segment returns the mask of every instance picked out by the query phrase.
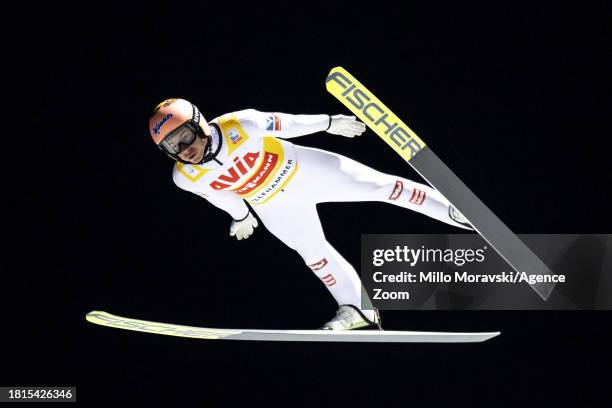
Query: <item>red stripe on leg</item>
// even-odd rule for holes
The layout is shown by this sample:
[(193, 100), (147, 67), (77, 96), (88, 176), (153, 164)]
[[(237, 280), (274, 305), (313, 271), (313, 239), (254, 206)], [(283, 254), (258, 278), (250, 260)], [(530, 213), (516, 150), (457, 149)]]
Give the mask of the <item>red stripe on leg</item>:
[(411, 198), (410, 197), (409, 202), (415, 202), (413, 201), (415, 197), (415, 196), (419, 190), (418, 190), (415, 188), (412, 193)]
[(327, 265), (328, 263), (327, 259), (325, 258), (324, 258), (319, 261), (315, 263), (308, 265), (313, 271), (316, 271), (321, 269)]
[(330, 286), (335, 285), (333, 284), (337, 283), (334, 277), (330, 274), (327, 275), (321, 278), (325, 285)]
[(399, 197), (403, 190), (403, 182), (399, 180), (397, 180), (395, 184), (394, 188), (390, 196), (389, 197), (390, 200), (395, 200)]
[(425, 191), (414, 188), (413, 193), (409, 201), (410, 202), (415, 204), (420, 205), (424, 202), (426, 196), (426, 192)]

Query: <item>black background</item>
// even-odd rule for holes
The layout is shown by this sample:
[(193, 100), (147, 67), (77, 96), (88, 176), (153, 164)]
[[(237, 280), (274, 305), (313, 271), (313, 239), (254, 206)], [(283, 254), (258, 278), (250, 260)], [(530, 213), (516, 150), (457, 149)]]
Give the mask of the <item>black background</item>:
[[(79, 403), (131, 401), (139, 404), (216, 406), (236, 401), (291, 406), (349, 402), (356, 406), (518, 405), (565, 403), (598, 406), (610, 401), (610, 312), (387, 312), (382, 315), (386, 329), (454, 331), (501, 330), (504, 335), (486, 343), (469, 345), (369, 345), (202, 341), (114, 330), (88, 324), (83, 316), (94, 309), (142, 319), (209, 327), (272, 328), (315, 328), (332, 316), (337, 305), (296, 254), (261, 227), (244, 243), (228, 238), (230, 218), (198, 197), (177, 189), (171, 181), (171, 163), (150, 141), (145, 124), (153, 106), (168, 96), (193, 100), (208, 119), (243, 108), (292, 113), (348, 113), (324, 88), (324, 78), (332, 66), (343, 65), (401, 117), (507, 225), (517, 233), (610, 233), (609, 109), (610, 105), (610, 5), (604, 2), (472, 4), (431, 2), (401, 6), (388, 4), (295, 3), (244, 5), (220, 2), (199, 5), (89, 6), (35, 8), (28, 15), (28, 39), (16, 32), (6, 40), (19, 43), (17, 55), (28, 80), (6, 78), (7, 82), (27, 85), (27, 111), (35, 142), (30, 150), (21, 149), (7, 176), (26, 191), (6, 198), (15, 209), (27, 208), (27, 216), (7, 215), (13, 237), (5, 281), (6, 345), (1, 381), (6, 385), (77, 385)], [(360, 233), (455, 233), (452, 227), (380, 202), (323, 204), (318, 208), (329, 241), (354, 265), (359, 265)], [(370, 131), (356, 141), (320, 132), (294, 142), (343, 154), (385, 172), (420, 180), (410, 167)]]

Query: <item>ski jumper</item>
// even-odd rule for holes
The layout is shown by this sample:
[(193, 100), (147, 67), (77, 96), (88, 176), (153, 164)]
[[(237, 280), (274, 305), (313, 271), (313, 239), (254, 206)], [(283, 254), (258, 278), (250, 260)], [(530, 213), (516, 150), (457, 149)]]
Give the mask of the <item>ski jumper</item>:
[[(173, 172), (173, 179), (177, 186), (200, 196), (231, 215), (234, 220), (241, 220), (248, 215), (249, 209), (244, 201), (248, 202), (268, 230), (289, 247), (297, 251), (307, 265), (329, 290), (339, 305), (351, 304), (361, 308), (361, 282), (355, 270), (326, 240), (316, 207), (317, 203), (334, 202), (380, 201), (415, 211), (460, 228), (466, 228), (449, 217), (449, 203), (440, 193), (428, 186), (402, 178), (382, 173), (346, 157), (323, 150), (295, 145), (285, 139), (327, 130), (330, 122), (329, 115), (294, 115), (279, 113), (265, 113), (249, 109), (224, 115), (211, 121), (212, 151), (219, 151), (214, 160), (198, 165), (176, 163)], [(363, 310), (367, 317), (373, 317), (373, 310)]]

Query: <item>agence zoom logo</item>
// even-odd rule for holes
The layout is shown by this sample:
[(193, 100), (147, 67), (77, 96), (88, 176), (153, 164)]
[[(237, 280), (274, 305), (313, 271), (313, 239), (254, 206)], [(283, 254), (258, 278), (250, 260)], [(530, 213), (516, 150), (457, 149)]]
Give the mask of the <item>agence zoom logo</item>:
[[(386, 120), (390, 114), (387, 112), (375, 102), (370, 102), (371, 98), (361, 89), (354, 84), (346, 76), (339, 72), (334, 72), (327, 77), (326, 83), (333, 80), (346, 90), (341, 95), (352, 105), (363, 113), (375, 126), (384, 125), (387, 129), (383, 132), (389, 137), (392, 142), (402, 150), (409, 149), (411, 158), (423, 147), (408, 133), (406, 129), (397, 123), (390, 123)], [(379, 115), (377, 120), (370, 112), (377, 111), (374, 115)]]

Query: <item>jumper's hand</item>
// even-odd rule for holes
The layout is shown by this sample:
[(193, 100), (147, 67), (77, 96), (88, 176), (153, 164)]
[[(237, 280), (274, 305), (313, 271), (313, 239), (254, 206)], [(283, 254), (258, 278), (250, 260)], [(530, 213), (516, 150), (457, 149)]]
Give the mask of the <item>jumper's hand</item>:
[(235, 236), (239, 240), (246, 239), (253, 234), (254, 230), (258, 225), (257, 219), (249, 212), (247, 216), (243, 220), (237, 221), (233, 219), (230, 228), (230, 236)]
[(345, 136), (346, 137), (353, 137), (361, 135), (366, 129), (366, 125), (363, 123), (358, 121), (355, 116), (335, 115), (331, 117), (330, 125), (327, 131), (328, 133)]

